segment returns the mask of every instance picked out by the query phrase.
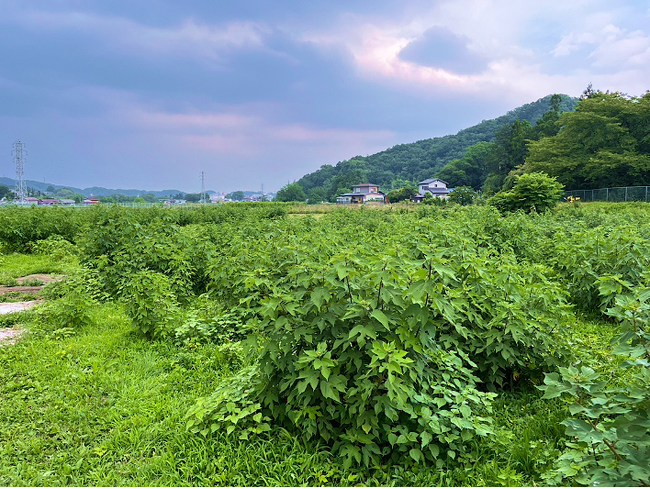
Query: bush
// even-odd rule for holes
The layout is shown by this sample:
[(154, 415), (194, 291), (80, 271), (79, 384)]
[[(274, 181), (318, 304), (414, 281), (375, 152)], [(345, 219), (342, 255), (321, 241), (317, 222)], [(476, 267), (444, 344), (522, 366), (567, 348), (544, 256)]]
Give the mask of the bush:
[[(94, 301), (86, 289), (86, 288), (80, 275), (68, 278), (62, 282), (56, 284), (57, 293), (60, 298), (50, 301), (45, 304), (38, 310), (37, 315), (40, 323), (49, 329), (62, 330), (64, 329), (73, 332), (92, 322), (92, 318), (89, 312)], [(50, 291), (49, 297), (55, 297)]]
[(36, 243), (32, 245), (32, 253), (40, 255), (47, 255), (54, 259), (59, 261), (68, 260), (77, 254), (77, 250), (76, 246), (64, 238), (58, 235), (52, 235), (45, 239), (37, 241)]
[(449, 193), (447, 199), (449, 203), (454, 203), (459, 204), (464, 206), (472, 204), (477, 197), (477, 193), (470, 187), (465, 186), (463, 187), (458, 187)]
[(556, 181), (555, 177), (550, 177), (544, 173), (540, 172), (521, 175), (512, 189), (508, 191), (501, 191), (489, 199), (488, 203), (496, 207), (502, 211), (511, 211), (522, 210), (529, 214), (533, 209), (540, 214), (554, 208), (560, 199), (564, 186), (560, 183)]
[(164, 274), (144, 270), (131, 275), (125, 287), (125, 306), (126, 312), (138, 332), (150, 338), (166, 338), (173, 330), (173, 325), (178, 316), (178, 304), (175, 296), (172, 291), (170, 280)]
[(611, 386), (592, 369), (587, 366), (560, 368), (558, 373), (547, 374), (542, 389), (546, 400), (562, 396), (571, 400), (570, 412), (575, 417), (562, 422), (572, 440), (546, 476), (547, 483), (565, 485), (565, 481), (580, 485), (599, 486), (650, 486), (650, 399), (648, 395), (650, 388), (650, 289), (643, 286), (635, 286), (616, 277), (603, 277), (599, 282), (599, 287), (604, 303), (614, 306), (607, 309), (607, 314), (619, 322), (623, 332), (611, 342), (615, 346), (613, 355), (625, 360), (620, 366), (621, 374), (627, 376), (623, 385)]
[(410, 185), (405, 187), (395, 190), (390, 191), (386, 196), (386, 201), (389, 203), (396, 203), (404, 201), (408, 201), (412, 199), (418, 192), (417, 187)]
[[(546, 279), (547, 269), (537, 265), (518, 264), (512, 255), (477, 248), (476, 241), (427, 220), (398, 243), (380, 241), (384, 231), (396, 223), (391, 215), (369, 214), (358, 212), (349, 231), (352, 238), (372, 222), (365, 244), (345, 252), (333, 251), (332, 227), (303, 221), (271, 231), (263, 230), (265, 242), (231, 240), (233, 246), (213, 263), (213, 294), (245, 318), (256, 340), (260, 368), (238, 391), (220, 391), (193, 409), (190, 424), (193, 430), (206, 433), (222, 429), (249, 428), (262, 425), (265, 417), (286, 428), (299, 429), (304, 438), (325, 440), (344, 459), (344, 463), (370, 466), (390, 461), (441, 464), (466, 452), (472, 439), (488, 434), (491, 393), (485, 393), (485, 387), (497, 389), (534, 370), (553, 368), (562, 357), (560, 334), (566, 309), (564, 289)], [(348, 216), (343, 212), (325, 216), (332, 220)]]

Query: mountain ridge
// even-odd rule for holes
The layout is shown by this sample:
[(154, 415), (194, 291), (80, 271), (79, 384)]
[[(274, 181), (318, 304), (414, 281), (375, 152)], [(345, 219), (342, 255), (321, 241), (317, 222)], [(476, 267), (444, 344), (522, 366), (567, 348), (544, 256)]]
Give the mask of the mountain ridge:
[[(453, 160), (462, 158), (468, 148), (480, 142), (491, 142), (499, 129), (518, 120), (528, 120), (533, 126), (551, 107), (551, 94), (516, 108), (497, 118), (485, 120), (451, 135), (424, 139), (410, 143), (399, 144), (380, 152), (365, 157), (357, 156), (339, 162), (335, 165), (323, 165), (320, 169), (305, 175), (296, 181), (308, 195), (309, 200), (331, 200), (340, 190), (349, 188), (354, 184), (371, 181), (381, 186), (386, 190), (397, 188), (406, 181), (416, 182), (433, 177), (447, 164)], [(573, 110), (578, 99), (564, 94), (559, 94), (561, 98), (560, 112)]]

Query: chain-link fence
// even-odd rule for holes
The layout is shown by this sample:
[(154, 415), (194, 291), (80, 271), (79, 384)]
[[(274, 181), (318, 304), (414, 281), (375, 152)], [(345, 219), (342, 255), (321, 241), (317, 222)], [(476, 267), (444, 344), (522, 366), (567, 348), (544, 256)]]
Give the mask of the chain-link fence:
[(563, 198), (568, 199), (569, 197), (578, 198), (582, 201), (588, 201), (624, 202), (631, 201), (650, 202), (650, 187), (646, 186), (634, 186), (632, 187), (616, 187), (599, 189), (585, 190), (573, 190), (564, 192)]

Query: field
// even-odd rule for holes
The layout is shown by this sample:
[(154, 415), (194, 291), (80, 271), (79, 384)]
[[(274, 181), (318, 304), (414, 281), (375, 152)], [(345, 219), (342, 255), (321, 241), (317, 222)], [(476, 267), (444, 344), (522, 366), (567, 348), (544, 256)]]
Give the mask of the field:
[[(643, 204), (563, 204), (548, 214), (501, 214), (491, 206), (386, 206), (379, 208), (310, 207), (268, 203), (183, 209), (98, 207), (89, 209), (0, 209), (0, 286), (33, 274), (65, 277), (37, 291), (44, 303), (26, 312), (0, 315), (0, 327), (24, 331), (16, 344), (0, 346), (0, 485), (164, 485), (425, 485), (429, 486), (644, 485), (649, 483), (650, 346), (647, 325), (649, 312), (650, 206)], [(1, 301), (21, 300), (15, 293)]]

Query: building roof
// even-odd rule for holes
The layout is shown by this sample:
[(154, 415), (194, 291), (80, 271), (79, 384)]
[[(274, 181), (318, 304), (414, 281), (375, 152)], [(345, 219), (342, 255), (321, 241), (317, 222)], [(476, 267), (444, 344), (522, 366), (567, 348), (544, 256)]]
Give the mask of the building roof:
[[(451, 192), (451, 190), (447, 188), (443, 188), (442, 187), (438, 188), (427, 189), (425, 193), (431, 193), (432, 195), (439, 194), (447, 194)], [(417, 195), (422, 195), (423, 197), (423, 194), (419, 194)]]
[(419, 185), (427, 184), (435, 182), (440, 182), (446, 185), (448, 185), (448, 183), (440, 179), (436, 178), (432, 179), (429, 179), (419, 182), (418, 186)]
[(363, 192), (349, 193), (341, 194), (340, 197), (347, 196), (353, 197), (356, 196), (376, 195), (385, 195), (385, 193), (380, 191), (376, 191), (378, 192)]
[(379, 187), (379, 185), (378, 184), (368, 183), (363, 183), (365, 184), (361, 184), (353, 185), (352, 188), (357, 187), (374, 186)]

